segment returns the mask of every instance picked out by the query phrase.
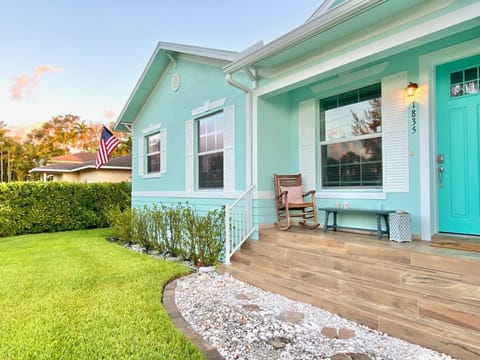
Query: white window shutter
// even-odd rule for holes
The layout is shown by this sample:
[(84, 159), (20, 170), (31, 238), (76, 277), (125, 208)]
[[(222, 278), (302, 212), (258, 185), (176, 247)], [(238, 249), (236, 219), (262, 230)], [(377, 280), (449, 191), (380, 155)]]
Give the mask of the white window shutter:
[(193, 151), (194, 151), (193, 147), (194, 143), (194, 120), (190, 120), (186, 122), (185, 129), (185, 152), (186, 156), (185, 161), (185, 190), (189, 192), (194, 191), (194, 156)]
[(235, 191), (235, 168), (234, 135), (234, 129), (235, 125), (234, 118), (234, 107), (232, 106), (224, 109), (224, 174), (224, 191)]
[(306, 191), (316, 189), (315, 162), (315, 129), (316, 107), (317, 101), (313, 99), (302, 101), (299, 105), (298, 112), (299, 136), (299, 171), (302, 175), (303, 189)]
[(167, 169), (167, 133), (166, 129), (163, 129), (160, 133), (160, 144), (161, 148), (160, 159), (160, 164), (161, 168), (160, 169), (160, 173), (166, 173)]
[(138, 172), (140, 177), (142, 177), (144, 174), (144, 143), (145, 139), (142, 135), (139, 139), (138, 146)]
[(406, 110), (404, 88), (407, 83), (407, 74), (403, 72), (386, 77), (382, 79), (382, 121), (383, 143), (384, 185), (383, 185), (385, 192), (409, 192), (409, 169), (408, 146), (408, 120), (406, 114)]

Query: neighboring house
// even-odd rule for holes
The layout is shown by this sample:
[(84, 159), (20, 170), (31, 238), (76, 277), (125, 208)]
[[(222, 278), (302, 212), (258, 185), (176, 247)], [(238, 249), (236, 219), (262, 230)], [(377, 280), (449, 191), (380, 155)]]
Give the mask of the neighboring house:
[[(159, 44), (117, 122), (115, 130), (131, 130), (133, 138), (133, 183), (132, 202), (134, 206), (151, 203), (187, 201), (204, 209), (230, 204), (251, 186), (255, 187), (252, 213), (254, 227), (275, 222), (276, 211), (273, 196), (273, 173), (303, 173), (305, 188), (316, 188), (317, 206), (332, 206), (345, 203), (352, 207), (408, 210), (412, 217), (412, 231), (417, 238), (428, 240), (438, 232), (480, 235), (480, 91), (480, 1), (444, 0), (388, 1), (326, 0), (305, 23), (274, 41), (238, 54), (228, 52), (167, 43)], [(351, 227), (366, 227), (370, 220), (363, 217), (345, 218)], [(410, 82), (419, 85), (413, 96), (407, 96), (405, 89)]]
[(131, 155), (114, 158), (97, 170), (96, 168), (95, 159), (96, 154), (88, 153), (78, 153), (52, 158), (53, 164), (34, 168), (28, 172), (40, 174), (41, 181), (55, 181), (78, 182), (127, 182), (131, 181)]

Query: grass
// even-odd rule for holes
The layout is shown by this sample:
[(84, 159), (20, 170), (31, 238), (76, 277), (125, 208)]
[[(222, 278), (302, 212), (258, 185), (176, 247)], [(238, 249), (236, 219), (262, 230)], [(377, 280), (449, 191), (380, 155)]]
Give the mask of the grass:
[(185, 359), (205, 359), (204, 355), (173, 325), (161, 304), (162, 288), (168, 280), (188, 272), (188, 268), (176, 263), (169, 263), (126, 250), (120, 246), (106, 242), (104, 238), (110, 234), (108, 229), (93, 230), (20, 236), (0, 239), (0, 359)]

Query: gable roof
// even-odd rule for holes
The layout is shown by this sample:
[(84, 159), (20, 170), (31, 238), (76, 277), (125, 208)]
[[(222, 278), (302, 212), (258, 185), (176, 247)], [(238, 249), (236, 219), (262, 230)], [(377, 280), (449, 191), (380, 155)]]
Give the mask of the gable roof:
[(114, 129), (120, 131), (130, 131), (130, 126), (138, 114), (164, 72), (171, 62), (175, 64), (175, 58), (179, 55), (189, 55), (193, 61), (204, 59), (218, 62), (219, 67), (224, 66), (235, 59), (238, 53), (231, 51), (179, 44), (164, 42), (159, 42), (156, 47), (133, 91), (128, 100), (115, 124)]
[(335, 7), (349, 0), (324, 0), (317, 10), (308, 18), (306, 22), (310, 21), (324, 14)]
[(225, 66), (224, 71), (227, 73), (231, 73), (252, 65), (252, 64), (271, 57), (283, 52), (287, 52), (291, 49), (295, 47), (295, 52), (301, 55), (302, 51), (298, 46), (306, 41), (318, 36), (319, 34), (351, 19), (358, 15), (383, 3), (388, 0), (346, 0), (331, 9), (328, 5), (332, 5), (331, 1), (327, 1), (303, 24), (259, 49), (244, 56)]
[[(29, 169), (29, 173), (43, 173), (47, 172), (58, 173), (68, 173), (81, 171), (87, 169), (96, 169), (96, 164), (95, 159), (80, 163), (57, 163), (41, 167), (36, 167), (30, 170)], [(109, 162), (102, 166), (101, 170), (131, 170), (132, 155), (130, 154), (125, 156), (114, 158), (109, 160)]]
[[(312, 81), (315, 75), (326, 77), (338, 71), (350, 71), (353, 66), (362, 66), (369, 57), (371, 62), (383, 55), (390, 55), (437, 40), (443, 36), (455, 34), (480, 25), (480, 0), (472, 0), (468, 2), (461, 0), (404, 0), (400, 1), (378, 0), (327, 0), (305, 23), (257, 50), (238, 58), (223, 68), (227, 75), (243, 70), (255, 70), (257, 85), (260, 78), (279, 78), (284, 75), (280, 80), (261, 90), (265, 92), (274, 91), (286, 91), (296, 86), (301, 86), (302, 81)], [(305, 70), (309, 64), (323, 64), (309, 70), (322, 68), (315, 73)]]

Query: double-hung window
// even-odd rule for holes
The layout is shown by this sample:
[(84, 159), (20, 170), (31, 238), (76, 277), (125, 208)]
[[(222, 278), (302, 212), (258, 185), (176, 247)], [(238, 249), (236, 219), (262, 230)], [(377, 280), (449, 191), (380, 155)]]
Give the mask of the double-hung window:
[(381, 84), (375, 84), (320, 100), (320, 140), (322, 183), (322, 188), (350, 188), (354, 189), (373, 188), (379, 188), (383, 186), (382, 169), (382, 137)]
[(160, 132), (153, 134), (146, 137), (147, 147), (147, 173), (149, 174), (156, 173), (160, 173), (161, 165), (161, 139)]
[(156, 177), (166, 173), (166, 148), (166, 129), (161, 129), (157, 125), (153, 130), (152, 127), (145, 129), (138, 145), (138, 169), (140, 177)]
[(198, 185), (200, 189), (217, 188), (223, 188), (224, 172), (224, 112), (220, 112), (201, 118), (197, 122), (198, 128), (197, 132), (198, 136), (198, 168), (199, 180)]

